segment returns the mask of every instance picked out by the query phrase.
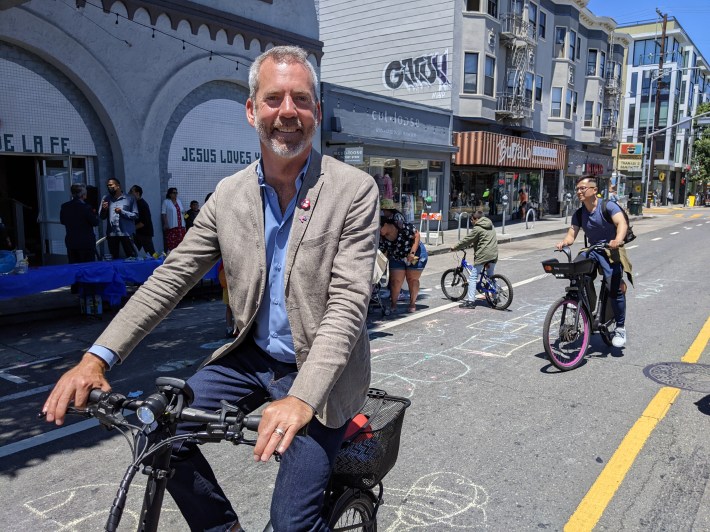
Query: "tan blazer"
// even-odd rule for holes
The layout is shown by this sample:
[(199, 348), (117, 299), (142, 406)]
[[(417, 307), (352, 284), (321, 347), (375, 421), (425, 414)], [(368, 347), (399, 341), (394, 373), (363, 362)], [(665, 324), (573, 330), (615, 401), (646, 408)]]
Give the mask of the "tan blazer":
[[(368, 174), (314, 151), (297, 200), (284, 270), (286, 305), (299, 372), (289, 393), (314, 406), (320, 421), (330, 427), (340, 427), (362, 407), (370, 380), (370, 351), (365, 321), (379, 233), (377, 184)], [(237, 348), (244, 340), (254, 321), (267, 283), (262, 199), (255, 164), (221, 181), (183, 241), (115, 317), (96, 343), (113, 350), (123, 360), (148, 333), (171, 311), (180, 300), (222, 256), (228, 283), (230, 303), (239, 333), (235, 340), (212, 353), (203, 364), (209, 364)], [(300, 204), (307, 198), (311, 206), (304, 210)]]

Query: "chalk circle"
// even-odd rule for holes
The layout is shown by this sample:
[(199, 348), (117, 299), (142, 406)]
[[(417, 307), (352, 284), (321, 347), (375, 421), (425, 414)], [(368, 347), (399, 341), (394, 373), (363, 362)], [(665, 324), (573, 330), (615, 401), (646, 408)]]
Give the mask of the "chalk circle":
[(667, 386), (703, 393), (710, 393), (710, 365), (702, 364), (679, 362), (663, 362), (646, 366), (643, 371), (644, 375), (655, 382)]

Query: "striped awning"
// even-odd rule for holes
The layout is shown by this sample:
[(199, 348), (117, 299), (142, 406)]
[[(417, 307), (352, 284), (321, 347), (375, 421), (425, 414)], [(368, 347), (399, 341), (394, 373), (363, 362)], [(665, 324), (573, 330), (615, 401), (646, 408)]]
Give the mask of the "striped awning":
[(543, 169), (564, 169), (566, 158), (566, 146), (562, 144), (557, 144), (516, 137), (483, 131), (463, 132), (453, 134), (453, 144), (460, 149), (454, 156), (453, 165), (479, 165), (499, 167)]

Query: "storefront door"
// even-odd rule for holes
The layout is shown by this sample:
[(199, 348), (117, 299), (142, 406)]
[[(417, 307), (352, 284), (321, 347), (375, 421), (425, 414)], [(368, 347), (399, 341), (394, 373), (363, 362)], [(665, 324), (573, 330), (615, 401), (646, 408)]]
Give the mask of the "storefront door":
[(40, 214), (38, 220), (40, 228), (42, 246), (41, 253), (43, 265), (63, 263), (66, 261), (65, 228), (60, 222), (60, 213), (61, 205), (71, 199), (71, 184), (76, 183), (86, 184), (86, 160), (82, 158), (60, 157), (42, 157), (36, 159), (37, 179), (37, 185), (40, 203)]

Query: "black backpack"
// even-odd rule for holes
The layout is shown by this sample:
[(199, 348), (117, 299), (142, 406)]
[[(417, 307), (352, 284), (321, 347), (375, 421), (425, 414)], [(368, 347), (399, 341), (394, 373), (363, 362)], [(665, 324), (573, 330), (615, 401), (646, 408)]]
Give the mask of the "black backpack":
[[(626, 244), (633, 241), (636, 237), (631, 226), (627, 212), (620, 204), (619, 206), (627, 224), (627, 230), (624, 242)], [(602, 211), (604, 219), (607, 223), (613, 225), (612, 218), (607, 209), (607, 205), (610, 200), (602, 200)], [(573, 224), (581, 228), (582, 220), (582, 210), (584, 206), (578, 208), (573, 217)]]

